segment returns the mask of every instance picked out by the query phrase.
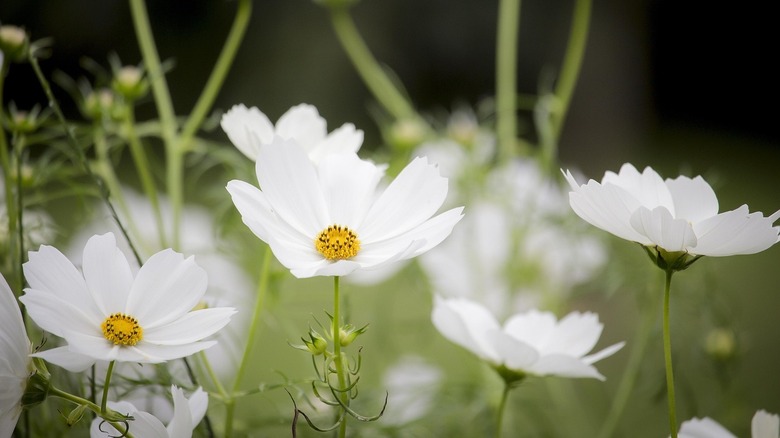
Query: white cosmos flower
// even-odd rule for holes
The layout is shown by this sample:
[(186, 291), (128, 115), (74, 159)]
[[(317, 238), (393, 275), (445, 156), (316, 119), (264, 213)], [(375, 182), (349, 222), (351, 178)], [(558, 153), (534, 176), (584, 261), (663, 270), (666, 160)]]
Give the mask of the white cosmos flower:
[(651, 168), (647, 166), (641, 174), (630, 164), (624, 164), (618, 174), (606, 172), (601, 183), (591, 180), (586, 184), (580, 185), (568, 170), (565, 175), (571, 187), (570, 203), (575, 212), (587, 222), (619, 237), (650, 247), (658, 247), (668, 252), (686, 252), (693, 255), (720, 256), (756, 253), (767, 249), (779, 241), (780, 227), (773, 227), (773, 223), (780, 218), (780, 210), (767, 218), (760, 213), (750, 213), (747, 205), (719, 214), (718, 200), (712, 188), (701, 176), (691, 178), (684, 176), (664, 180)]
[(435, 297), (432, 319), (434, 325), (444, 337), (470, 351), (497, 368), (502, 368), (521, 375), (530, 374), (542, 376), (551, 375), (566, 377), (583, 377), (605, 379), (592, 364), (617, 352), (625, 343), (620, 342), (593, 354), (586, 355), (596, 345), (603, 328), (596, 314), (572, 312), (558, 322), (552, 313), (533, 310), (510, 317), (502, 328), (491, 312), (478, 303), (462, 298), (445, 298)]
[[(109, 402), (108, 407), (116, 412), (133, 417), (133, 420), (128, 421), (129, 431), (134, 437), (149, 438), (190, 438), (194, 429), (205, 415), (208, 405), (208, 395), (199, 388), (187, 399), (181, 389), (171, 385), (174, 408), (173, 417), (167, 427), (157, 418), (150, 413), (138, 410), (135, 406), (127, 402)], [(104, 438), (122, 436), (115, 428), (100, 418), (95, 418), (92, 423), (90, 430), (90, 438)]]
[(329, 154), (316, 166), (307, 158), (305, 151), (294, 142), (277, 137), (273, 143), (260, 148), (256, 168), (260, 189), (246, 182), (235, 180), (229, 182), (227, 188), (246, 225), (262, 240), (268, 243), (276, 258), (297, 277), (328, 276), (342, 276), (359, 269), (379, 268), (393, 262), (418, 256), (437, 245), (448, 236), (462, 216), (462, 206), (434, 216), (447, 196), (447, 179), (439, 175), (438, 169), (424, 158), (415, 158), (382, 193), (378, 193), (377, 186), (384, 173), (384, 168), (362, 160), (355, 153)]
[(276, 136), (286, 139), (293, 139), (304, 149), (312, 161), (317, 162), (330, 153), (357, 152), (363, 143), (363, 131), (357, 130), (353, 124), (347, 123), (328, 134), (325, 120), (321, 117), (314, 105), (300, 104), (291, 108), (283, 114), (274, 126), (265, 114), (255, 107), (247, 108), (243, 103), (235, 106), (222, 116), (221, 125), (231, 141), (241, 152), (256, 162), (261, 145), (272, 143)]
[[(730, 432), (717, 422), (707, 417), (701, 419), (696, 418), (683, 422), (679, 430), (678, 438), (736, 438), (736, 436)], [(763, 410), (758, 410), (754, 416), (751, 423), (751, 438), (776, 438), (780, 437), (780, 417), (776, 414), (770, 414)]]
[(31, 361), (29, 357), (31, 350), (31, 345), (26, 333), (20, 310), (16, 300), (4, 277), (0, 276), (0, 437), (11, 437), (19, 417), (22, 411), (21, 400), (31, 373)]
[(20, 300), (26, 305), (30, 317), (44, 330), (65, 339), (68, 345), (34, 354), (71, 371), (82, 371), (98, 360), (145, 363), (158, 363), (187, 356), (212, 346), (215, 341), (201, 341), (224, 327), (236, 310), (224, 307), (191, 311), (201, 300), (207, 288), (207, 274), (195, 262), (193, 257), (185, 258), (181, 254), (168, 249), (155, 254), (134, 274), (125, 256), (117, 247), (114, 234), (109, 233), (91, 237), (84, 248), (82, 273), (57, 249), (43, 244), (38, 251), (29, 253), (29, 261), (24, 264), (24, 272), (30, 286)]

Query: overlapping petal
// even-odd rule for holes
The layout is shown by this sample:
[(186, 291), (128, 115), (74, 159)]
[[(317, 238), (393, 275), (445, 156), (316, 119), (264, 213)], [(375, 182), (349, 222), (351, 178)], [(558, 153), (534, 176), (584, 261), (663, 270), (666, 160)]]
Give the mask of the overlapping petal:
[[(35, 354), (71, 370), (81, 370), (98, 360), (147, 363), (157, 363), (190, 355), (214, 344), (202, 341), (224, 327), (236, 311), (231, 308), (216, 308), (192, 311), (202, 298), (208, 285), (205, 271), (196, 264), (193, 257), (186, 258), (181, 254), (168, 249), (153, 255), (139, 270), (134, 279), (126, 257), (117, 249), (113, 233), (91, 237), (84, 249), (84, 271), (82, 275), (56, 248), (43, 247), (37, 252), (31, 252), (29, 260), (24, 266), (26, 273), (30, 273), (30, 287), (20, 299), (27, 307), (30, 316), (42, 329), (66, 339), (67, 346)], [(101, 325), (111, 316), (119, 313), (136, 319), (142, 331), (140, 338), (132, 345), (116, 344), (105, 336)], [(67, 293), (62, 294), (55, 274), (62, 275)], [(49, 266), (54, 267), (52, 275), (44, 274)]]
[(4, 277), (0, 274), (0, 437), (11, 437), (22, 410), (21, 401), (30, 373), (30, 362), (29, 355), (31, 347), (27, 336), (19, 307), (13, 294)]
[(655, 171), (648, 167), (640, 174), (631, 164), (624, 164), (618, 174), (607, 171), (601, 183), (591, 180), (586, 184), (580, 185), (568, 170), (564, 174), (572, 189), (570, 193), (570, 204), (576, 214), (591, 224), (622, 238), (671, 252), (696, 255), (719, 256), (756, 253), (769, 248), (780, 240), (780, 227), (774, 227), (774, 223), (780, 218), (780, 211), (766, 218), (760, 213), (750, 213), (746, 205), (729, 212), (718, 214), (718, 200), (710, 185), (700, 176), (692, 178), (683, 176), (663, 181)]
[(432, 314), (433, 324), (447, 339), (463, 347), (497, 367), (503, 367), (519, 374), (552, 375), (567, 377), (585, 377), (605, 380), (592, 364), (617, 352), (624, 344), (618, 343), (589, 356), (584, 355), (596, 345), (603, 327), (596, 314), (573, 312), (558, 322), (552, 313), (533, 310), (510, 317), (502, 329), (492, 314), (480, 304), (463, 298), (444, 298), (436, 297)]

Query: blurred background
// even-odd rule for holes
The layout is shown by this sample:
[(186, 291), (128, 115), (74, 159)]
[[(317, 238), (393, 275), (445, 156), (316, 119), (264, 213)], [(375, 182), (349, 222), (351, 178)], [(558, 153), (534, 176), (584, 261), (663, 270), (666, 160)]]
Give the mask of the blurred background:
[[(770, 214), (780, 208), (780, 171), (780, 135), (777, 128), (778, 71), (774, 64), (779, 34), (768, 4), (657, 0), (595, 0), (584, 63), (560, 143), (560, 163), (599, 180), (605, 170), (617, 170), (623, 162), (652, 167), (665, 177), (702, 174), (716, 189), (724, 212), (747, 202), (752, 210)], [(777, 326), (779, 249), (775, 247), (759, 255), (700, 260), (691, 270), (676, 275), (672, 318), (678, 383), (678, 420), (711, 415), (739, 436), (748, 435), (750, 417), (757, 408), (780, 413), (780, 330)], [(325, 10), (308, 0), (256, 0), (250, 27), (215, 107), (216, 114), (238, 103), (259, 107), (274, 121), (291, 106), (303, 102), (314, 104), (333, 129), (348, 121), (366, 132), (364, 150), (381, 150), (383, 140), (375, 118), (376, 104), (337, 42)], [(377, 59), (393, 71), (421, 113), (438, 114), (462, 104), (473, 106), (493, 94), (497, 2), (481, 0), (362, 0), (353, 10), (354, 21)], [(446, 370), (455, 382), (472, 380), (479, 374), (489, 389), (450, 387), (449, 396), (476, 400), (464, 408), (465, 417), (443, 406), (435, 415), (452, 419), (450, 429), (434, 420), (417, 435), (397, 431), (397, 436), (422, 436), (434, 429), (443, 437), (449, 431), (485, 432), (462, 427), (486, 412), (476, 402), (500, 387), (470, 355), (449, 344), (429, 326), (430, 297), (414, 266), (408, 272), (373, 291), (356, 286), (350, 304), (372, 329), (364, 337), (368, 388), (381, 388), (381, 371), (400, 355), (418, 354)], [(51, 38), (50, 55), (41, 64), (47, 76), (58, 70), (72, 77), (89, 76), (82, 61), (89, 57), (108, 69), (108, 55), (115, 52), (125, 65), (141, 62), (127, 2), (113, 0), (5, 0), (0, 3), (0, 23), (23, 26), (34, 39)], [(168, 79), (177, 112), (186, 113), (196, 100), (233, 19), (235, 2), (208, 0), (148, 1), (149, 12), (161, 57), (170, 61)], [(512, 398), (513, 421), (524, 436), (568, 436), (555, 427), (556, 417), (567, 418), (589, 437), (596, 432), (629, 354), (626, 350), (598, 365), (608, 382), (580, 381), (529, 384)], [(569, 309), (598, 311), (607, 328), (600, 346), (631, 339), (637, 326), (639, 293), (660, 297), (662, 277), (635, 245), (609, 238), (611, 258), (598, 285), (584, 285)], [(257, 352), (255, 382), (274, 381), (280, 368), (288, 376), (306, 376), (308, 361), (301, 352), (287, 351), (284, 336), (302, 336), (313, 315), (329, 308), (329, 293), (317, 294), (311, 290), (330, 287), (328, 281), (285, 279), (262, 340), (268, 347)], [(565, 49), (573, 2), (523, 1), (519, 42), (518, 91), (532, 95), (555, 79)], [(651, 339), (635, 392), (616, 436), (651, 437), (665, 433), (666, 421), (661, 345), (659, 336)], [(264, 427), (278, 427), (252, 436), (275, 436), (286, 429), (286, 394), (270, 393), (241, 406), (250, 425), (257, 408), (264, 412)], [(29, 66), (19, 65), (6, 80), (5, 99), (25, 108), (46, 102)], [(706, 345), (724, 327), (735, 344), (726, 359), (713, 357)], [(70, 118), (81, 118), (67, 93), (58, 87), (55, 91)], [(534, 138), (531, 114), (520, 111), (520, 136)], [(139, 121), (157, 116), (149, 97), (137, 107)], [(559, 405), (553, 395), (563, 393), (575, 385), (577, 397)], [(215, 122), (205, 136), (222, 143), (228, 140)], [(611, 272), (621, 269), (625, 277), (612, 281)], [(542, 417), (543, 426), (527, 426)], [(586, 413), (571, 414), (584, 404)]]

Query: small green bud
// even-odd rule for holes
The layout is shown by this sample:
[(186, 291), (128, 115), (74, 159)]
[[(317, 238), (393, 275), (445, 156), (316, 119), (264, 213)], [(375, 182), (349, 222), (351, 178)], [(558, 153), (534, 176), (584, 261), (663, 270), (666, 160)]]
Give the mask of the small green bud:
[(7, 119), (8, 129), (14, 133), (28, 134), (36, 131), (43, 121), (47, 118), (48, 114), (47, 112), (41, 112), (40, 107), (36, 105), (29, 111), (19, 111), (13, 103), (9, 107), (9, 118)]
[(707, 353), (715, 359), (721, 361), (726, 361), (734, 357), (736, 353), (736, 340), (733, 330), (722, 328), (717, 328), (710, 331), (705, 341), (705, 349)]
[(327, 351), (328, 344), (327, 340), (323, 337), (317, 332), (310, 328), (309, 333), (309, 340), (301, 338), (304, 344), (302, 345), (297, 345), (289, 344), (293, 347), (302, 351), (306, 351), (310, 353), (315, 356), (323, 354)]
[(84, 414), (87, 410), (87, 405), (79, 405), (74, 409), (70, 412), (66, 418), (66, 422), (69, 427), (76, 424), (83, 418)]
[(134, 101), (146, 95), (149, 88), (149, 84), (143, 74), (142, 70), (133, 66), (125, 66), (118, 70), (114, 77), (112, 85), (114, 90), (128, 101)]
[(24, 393), (22, 397), (21, 403), (23, 407), (31, 407), (39, 404), (46, 400), (51, 386), (49, 380), (40, 373), (35, 373), (29, 379)]
[(428, 133), (428, 129), (424, 122), (415, 118), (413, 119), (405, 119), (394, 122), (390, 127), (387, 133), (387, 141), (393, 149), (404, 151), (410, 150), (418, 146), (426, 140)]
[(29, 40), (25, 31), (19, 27), (11, 25), (0, 26), (0, 51), (2, 51), (6, 59), (13, 62), (21, 62), (26, 59), (29, 48)]
[(107, 89), (101, 89), (91, 92), (85, 98), (83, 108), (84, 114), (88, 117), (95, 120), (101, 119), (106, 116), (111, 116), (114, 111), (115, 97), (111, 90)]
[(347, 346), (351, 344), (358, 336), (362, 334), (367, 330), (368, 324), (358, 329), (356, 329), (352, 324), (347, 324), (339, 329), (339, 341), (341, 346)]

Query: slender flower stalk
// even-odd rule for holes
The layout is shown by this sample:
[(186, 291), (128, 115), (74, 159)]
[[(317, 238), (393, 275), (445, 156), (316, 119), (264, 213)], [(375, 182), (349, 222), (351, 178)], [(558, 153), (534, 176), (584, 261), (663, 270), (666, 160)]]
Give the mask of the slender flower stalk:
[(495, 435), (496, 438), (501, 438), (503, 429), (502, 429), (504, 413), (505, 413), (509, 393), (513, 386), (508, 382), (504, 382), (504, 386), (498, 408), (497, 415)]
[(496, 77), (496, 129), (498, 145), (499, 161), (506, 161), (515, 154), (515, 148), (517, 131), (516, 122), (517, 89), (516, 85), (517, 63), (517, 43), (519, 28), (520, 6), (520, 0), (501, 0), (499, 4), (497, 40)]
[[(334, 276), (334, 308), (332, 324), (332, 330), (334, 345), (334, 360), (336, 369), (341, 400), (344, 406), (348, 406), (349, 402), (349, 391), (347, 391), (346, 378), (344, 370), (344, 366), (343, 357), (341, 351), (340, 322), (340, 315), (339, 276)], [(338, 437), (342, 438), (346, 437), (347, 420), (348, 416), (344, 415), (340, 423)]]
[(103, 392), (100, 409), (101, 415), (103, 415), (106, 413), (109, 389), (115, 361), (111, 360), (109, 363), (107, 368), (106, 375), (103, 386)]
[(666, 272), (666, 276), (664, 296), (663, 315), (663, 338), (666, 378), (668, 402), (669, 421), (672, 438), (677, 438), (677, 433), (676, 408), (675, 399), (674, 380), (672, 362), (671, 340), (669, 322), (669, 309), (670, 293), (672, 276), (674, 271), (669, 268)]

